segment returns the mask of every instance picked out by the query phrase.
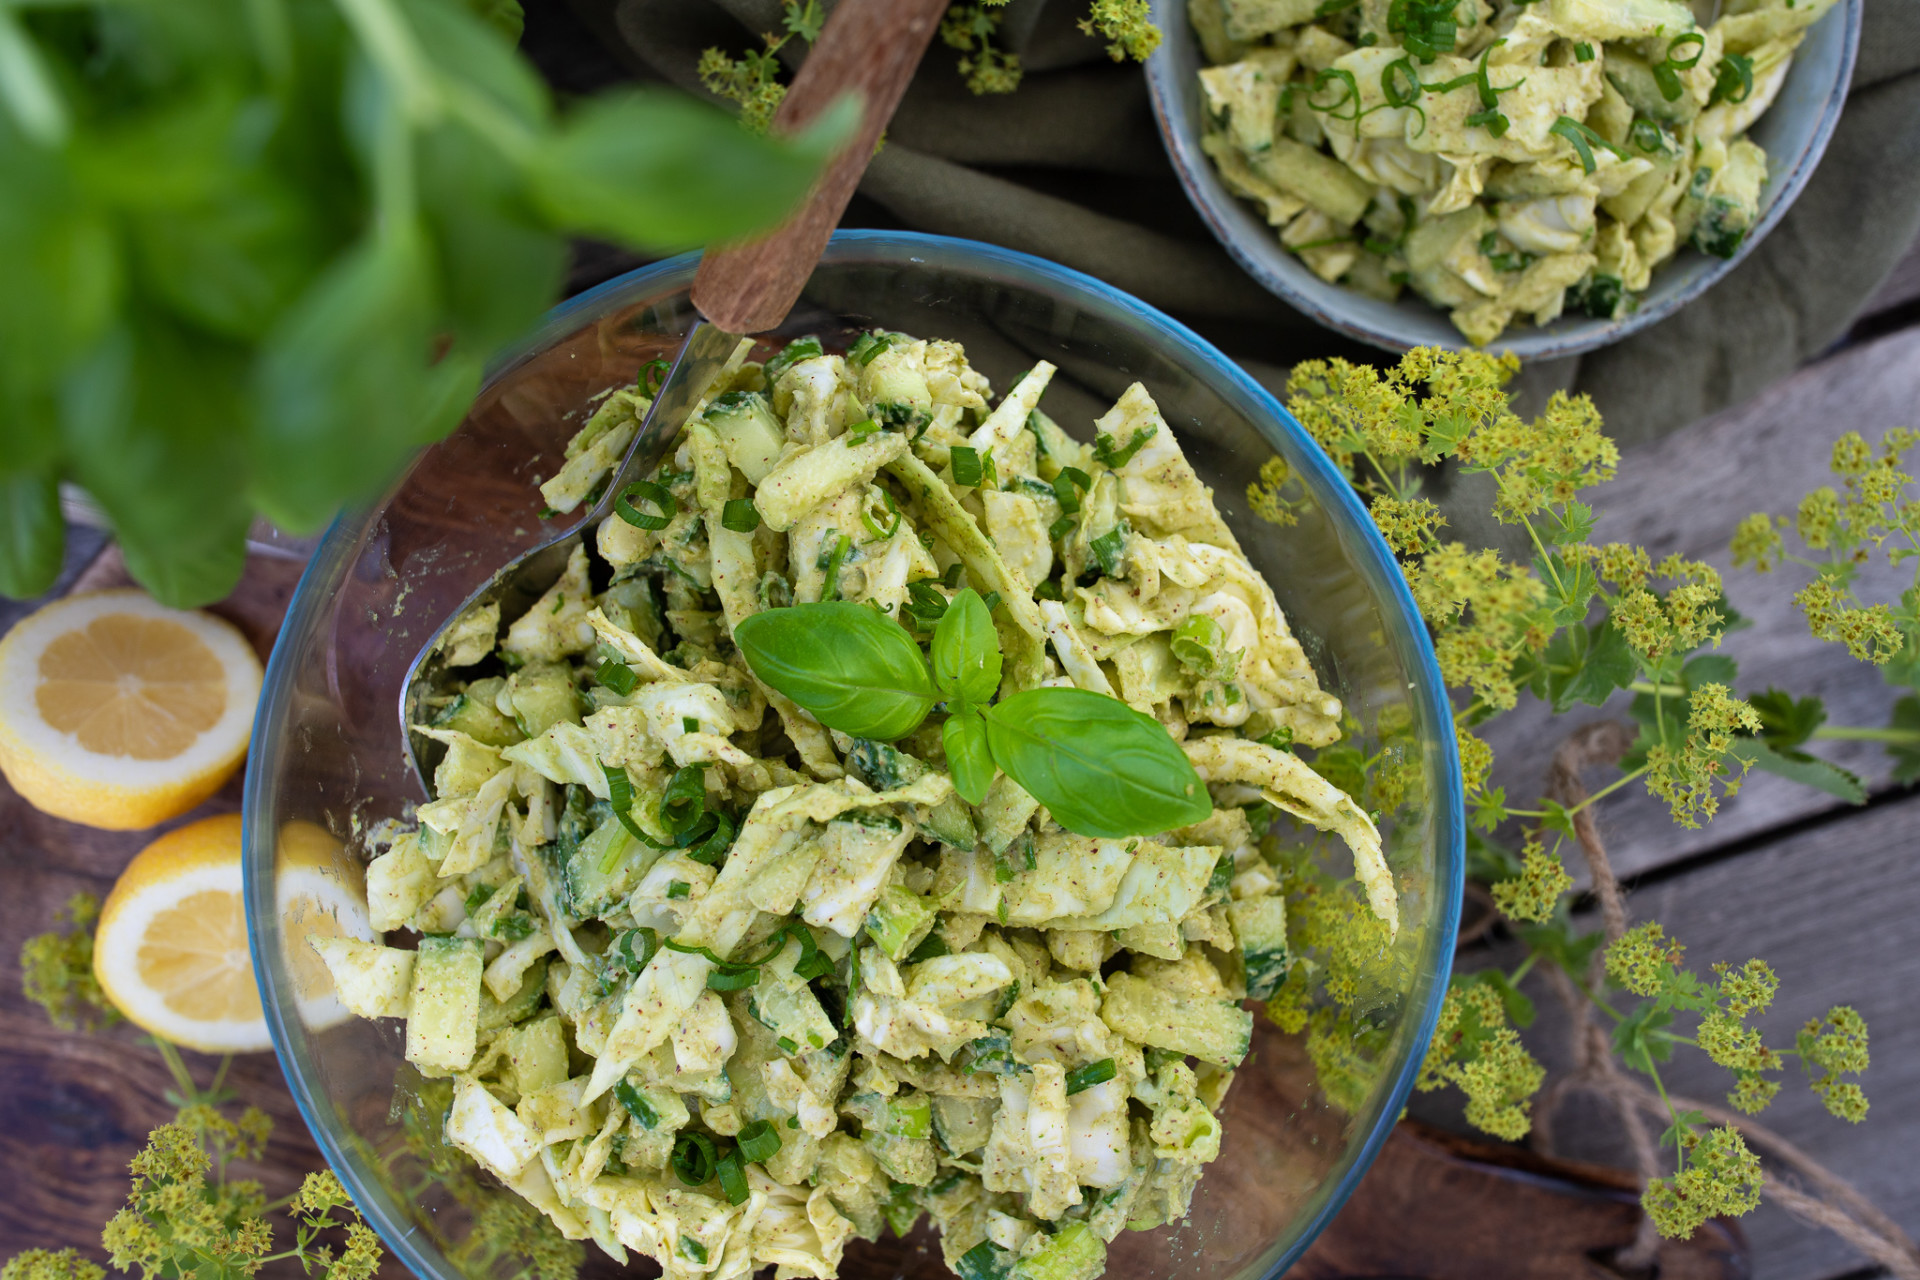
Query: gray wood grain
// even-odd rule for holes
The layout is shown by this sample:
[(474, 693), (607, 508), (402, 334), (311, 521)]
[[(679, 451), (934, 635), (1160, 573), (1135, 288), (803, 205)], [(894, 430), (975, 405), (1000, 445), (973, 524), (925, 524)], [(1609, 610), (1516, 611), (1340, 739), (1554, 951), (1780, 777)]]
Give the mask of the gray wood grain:
[[(1825, 482), (1832, 442), (1849, 429), (1876, 441), (1889, 426), (1920, 425), (1920, 330), (1909, 330), (1853, 348), (1803, 370), (1758, 399), (1625, 454), (1615, 480), (1597, 488), (1589, 501), (1601, 515), (1593, 541), (1629, 541), (1645, 545), (1657, 559), (1671, 552), (1709, 561), (1725, 572), (1728, 597), (1754, 625), (1727, 637), (1722, 650), (1740, 661), (1740, 694), (1776, 686), (1825, 699), (1833, 725), (1884, 726), (1894, 697), (1873, 667), (1856, 662), (1839, 647), (1814, 640), (1791, 596), (1812, 575), (1792, 565), (1765, 577), (1730, 569), (1727, 543), (1738, 520), (1758, 509), (1790, 514), (1803, 492)], [(1664, 806), (1636, 783), (1599, 803), (1598, 814), (1617, 871), (1628, 876), (1843, 805), (1828, 796), (1768, 775), (1754, 774), (1707, 828), (1690, 832), (1674, 826)], [(1621, 693), (1604, 708), (1581, 707), (1557, 719), (1531, 697), (1485, 727), (1496, 754), (1495, 782), (1506, 787), (1510, 804), (1538, 796), (1552, 748), (1574, 727), (1605, 715), (1625, 719), (1629, 698)], [(1821, 742), (1815, 753), (1884, 786), (1888, 759), (1878, 745), (1858, 742)], [(1876, 569), (1861, 576), (1863, 595), (1896, 602), (1903, 575)], [(1596, 787), (1612, 776), (1598, 771), (1589, 780)]]
[[(1851, 1004), (1869, 1021), (1873, 1065), (1860, 1080), (1872, 1103), (1867, 1120), (1856, 1127), (1827, 1114), (1795, 1066), (1788, 1066), (1779, 1097), (1760, 1119), (1858, 1188), (1910, 1232), (1920, 1231), (1920, 1022), (1913, 1009), (1920, 982), (1920, 797), (1886, 802), (1848, 813), (1766, 847), (1676, 875), (1633, 894), (1628, 905), (1634, 922), (1657, 918), (1687, 949), (1687, 964), (1704, 975), (1715, 960), (1738, 964), (1756, 954), (1772, 966), (1782, 985), (1771, 1011), (1754, 1021), (1771, 1045), (1791, 1047), (1795, 1029), (1835, 1004)], [(1741, 1222), (1753, 1246), (1756, 1280), (1828, 1280), (1864, 1266), (1864, 1260), (1831, 1235), (1802, 1225), (1765, 1203)], [(1630, 1167), (1612, 1112), (1575, 1099), (1560, 1114), (1555, 1155)], [(1732, 1076), (1684, 1046), (1660, 1072), (1675, 1093), (1719, 1102), (1733, 1085)], [(1541, 1012), (1525, 1041), (1552, 1071), (1565, 1068), (1565, 1017), (1544, 983), (1530, 977), (1524, 985)], [(1516, 947), (1479, 948), (1460, 957), (1463, 970), (1517, 962)], [(1453, 1100), (1435, 1094), (1414, 1106), (1417, 1117), (1443, 1123)], [(1597, 919), (1584, 917), (1582, 929), (1599, 928)], [(1693, 1019), (1685, 1017), (1679, 1030), (1690, 1035)]]

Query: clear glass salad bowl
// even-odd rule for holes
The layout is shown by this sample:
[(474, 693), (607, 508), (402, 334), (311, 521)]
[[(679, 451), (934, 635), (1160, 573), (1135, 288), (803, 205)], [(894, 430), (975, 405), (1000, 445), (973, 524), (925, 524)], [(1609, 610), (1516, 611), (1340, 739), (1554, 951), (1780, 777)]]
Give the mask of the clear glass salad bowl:
[[(1412, 598), (1358, 501), (1291, 415), (1225, 357), (1186, 328), (1096, 280), (1028, 256), (966, 241), (888, 232), (838, 234), (791, 318), (770, 343), (813, 332), (834, 345), (871, 326), (955, 339), (1000, 388), (1042, 357), (1061, 367), (1044, 402), (1054, 418), (1082, 434), (1132, 380), (1144, 381), (1316, 662), (1324, 685), (1344, 698), (1363, 731), (1394, 725), (1394, 752), (1415, 779), (1405, 804), (1384, 821), (1403, 912), (1392, 983), (1360, 1017), (1372, 1065), (1361, 1105), (1339, 1110), (1315, 1088), (1302, 1037), (1285, 1035), (1264, 1019), (1224, 1107), (1226, 1141), (1183, 1222), (1155, 1232), (1123, 1232), (1109, 1252), (1114, 1280), (1262, 1280), (1294, 1262), (1353, 1189), (1404, 1106), (1445, 991), (1462, 886), (1464, 851), (1459, 764), (1440, 675)], [(423, 1280), (468, 1280), (521, 1273), (529, 1259), (512, 1242), (512, 1193), (488, 1185), (439, 1141), (433, 1088), (403, 1063), (401, 1022), (344, 1020), (303, 940), (311, 930), (356, 927), (350, 910), (314, 920), (280, 904), (313, 901), (316, 874), (335, 888), (319, 900), (352, 902), (371, 832), (426, 799), (409, 770), (396, 712), (409, 659), (446, 613), (494, 570), (548, 532), (535, 482), (551, 472), (589, 402), (674, 346), (693, 315), (686, 300), (696, 261), (689, 255), (636, 271), (565, 303), (500, 361), (464, 426), (423, 455), (378, 503), (340, 518), (318, 548), (295, 595), (267, 672), (245, 784), (247, 916), (267, 1017), (291, 1089), (320, 1146), (390, 1250)], [(851, 1246), (841, 1269), (848, 1280), (946, 1274), (925, 1224), (909, 1237)], [(1300, 501), (1298, 525), (1282, 529), (1253, 517), (1243, 500), (1247, 481), (1276, 452), (1291, 467)], [(590, 1248), (587, 1269), (611, 1275), (616, 1265)]]

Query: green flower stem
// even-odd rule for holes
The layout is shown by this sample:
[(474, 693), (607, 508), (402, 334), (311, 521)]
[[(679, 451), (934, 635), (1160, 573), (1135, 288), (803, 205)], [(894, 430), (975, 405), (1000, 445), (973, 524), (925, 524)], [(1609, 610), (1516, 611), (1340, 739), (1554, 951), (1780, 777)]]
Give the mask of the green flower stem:
[(1541, 953), (1536, 951), (1530, 951), (1526, 958), (1507, 979), (1516, 988), (1527, 975), (1538, 960)]
[(23, 135), (38, 145), (51, 149), (65, 144), (71, 129), (70, 115), (45, 64), (19, 24), (11, 4), (0, 4), (0, 98)]
[(1815, 739), (1834, 740), (1854, 740), (1903, 744), (1920, 743), (1920, 730), (1882, 727), (1823, 726), (1814, 730), (1811, 736)]
[(1638, 778), (1647, 772), (1650, 766), (1642, 765), (1641, 767), (1623, 775), (1618, 779), (1599, 790), (1568, 810), (1568, 814), (1577, 814), (1594, 803)]
[(439, 80), (398, 8), (389, 0), (335, 0), (336, 6), (397, 97), (403, 114), (412, 122), (430, 123), (437, 118), (444, 106)]
[(1681, 697), (1689, 691), (1684, 686), (1669, 684), (1657, 684), (1645, 681), (1635, 681), (1627, 686), (1631, 691), (1659, 696)]
[[(1646, 1068), (1665, 1107), (1671, 1124), (1677, 1129), (1679, 1121), (1678, 1112), (1666, 1091), (1653, 1059), (1649, 1054), (1646, 1058)], [(1684, 1168), (1685, 1146), (1676, 1132), (1676, 1177)]]

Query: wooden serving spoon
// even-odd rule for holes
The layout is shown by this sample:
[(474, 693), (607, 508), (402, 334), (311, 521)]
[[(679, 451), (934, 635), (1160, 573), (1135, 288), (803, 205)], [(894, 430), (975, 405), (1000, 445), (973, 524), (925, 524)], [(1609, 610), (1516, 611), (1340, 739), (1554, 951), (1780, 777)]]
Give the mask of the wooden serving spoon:
[(788, 136), (810, 125), (846, 95), (855, 95), (862, 105), (860, 125), (826, 169), (800, 208), (785, 224), (758, 240), (708, 249), (698, 268), (690, 299), (699, 312), (641, 426), (597, 504), (569, 531), (528, 551), (506, 565), (444, 620), (410, 663), (398, 710), (411, 764), (424, 786), (429, 775), (422, 758), (430, 744), (411, 729), (421, 720), (439, 646), (448, 629), (471, 610), (497, 601), (504, 617), (518, 617), (558, 578), (583, 535), (611, 513), (627, 486), (656, 469), (743, 336), (773, 328), (784, 320), (807, 282), (947, 8), (948, 0), (840, 0), (773, 119), (772, 132)]

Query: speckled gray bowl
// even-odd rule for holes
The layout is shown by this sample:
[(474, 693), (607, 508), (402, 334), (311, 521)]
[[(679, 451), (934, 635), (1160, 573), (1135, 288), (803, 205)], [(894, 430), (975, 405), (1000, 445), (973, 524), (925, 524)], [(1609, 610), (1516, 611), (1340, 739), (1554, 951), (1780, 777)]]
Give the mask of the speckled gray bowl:
[[(1182, 0), (1152, 0), (1153, 16), (1166, 38), (1146, 66), (1152, 101), (1165, 146), (1189, 198), (1220, 242), (1256, 281), (1318, 322), (1358, 340), (1394, 351), (1425, 345), (1458, 349), (1469, 346), (1444, 312), (1408, 291), (1397, 302), (1386, 302), (1320, 279), (1279, 243), (1277, 232), (1246, 202), (1229, 192), (1200, 146), (1204, 113), (1196, 75), (1204, 63)], [(1546, 327), (1516, 324), (1488, 348), (1530, 359), (1560, 358), (1599, 348), (1656, 323), (1693, 301), (1738, 264), (1773, 228), (1805, 186), (1829, 142), (1844, 103), (1860, 39), (1864, 0), (1844, 0), (1808, 32), (1778, 98), (1748, 135), (1769, 155), (1770, 176), (1761, 196), (1761, 218), (1733, 259), (1719, 259), (1688, 248), (1657, 271), (1636, 312), (1616, 321), (1567, 314)]]

